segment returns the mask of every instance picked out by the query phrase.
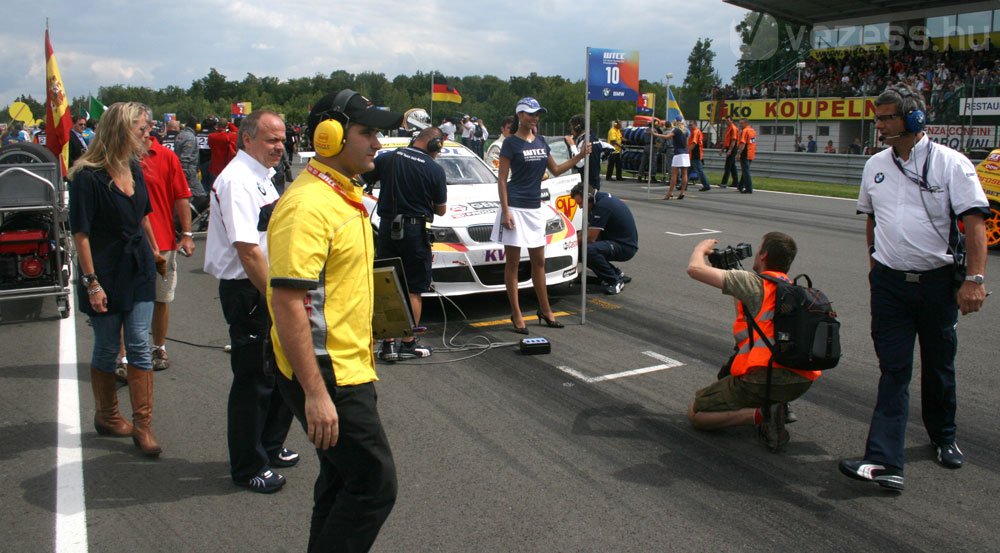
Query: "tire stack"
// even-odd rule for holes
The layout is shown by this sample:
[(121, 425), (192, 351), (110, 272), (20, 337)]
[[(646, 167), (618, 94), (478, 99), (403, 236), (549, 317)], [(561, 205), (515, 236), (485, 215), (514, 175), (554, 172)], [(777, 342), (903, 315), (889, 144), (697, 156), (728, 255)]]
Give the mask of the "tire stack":
[(649, 131), (649, 127), (630, 127), (623, 130), (623, 138), (624, 142), (622, 156), (622, 162), (623, 170), (633, 172), (639, 172), (639, 166), (641, 161), (646, 138)]

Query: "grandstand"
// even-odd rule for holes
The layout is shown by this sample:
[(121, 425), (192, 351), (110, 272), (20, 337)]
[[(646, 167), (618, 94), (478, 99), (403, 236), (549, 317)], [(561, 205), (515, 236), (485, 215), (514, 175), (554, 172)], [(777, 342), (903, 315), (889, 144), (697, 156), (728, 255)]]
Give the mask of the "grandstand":
[(799, 35), (810, 41), (799, 50), (799, 56), (775, 68), (774, 60), (751, 61), (760, 69), (752, 82), (736, 83), (716, 89), (700, 103), (700, 119), (714, 121), (725, 113), (748, 117), (759, 131), (759, 150), (794, 151), (795, 137), (812, 135), (821, 145), (832, 139), (838, 152), (844, 154), (855, 140), (874, 146), (873, 99), (887, 84), (904, 81), (920, 91), (928, 104), (928, 135), (934, 140), (965, 151), (980, 152), (1000, 146), (1000, 55), (1000, 4), (993, 2), (886, 0), (878, 2), (840, 1), (833, 15), (828, 3), (815, 1), (789, 2), (774, 0), (725, 0), (725, 2), (805, 26), (810, 32)]

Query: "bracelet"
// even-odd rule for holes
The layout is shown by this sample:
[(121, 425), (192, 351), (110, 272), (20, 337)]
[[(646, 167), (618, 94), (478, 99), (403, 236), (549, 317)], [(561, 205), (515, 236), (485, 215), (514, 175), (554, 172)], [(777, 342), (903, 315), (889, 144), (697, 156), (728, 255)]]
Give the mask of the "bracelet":
[(193, 237), (193, 233), (188, 231), (183, 231), (180, 233), (184, 236), (191, 237)]
[(98, 293), (103, 291), (102, 287), (98, 285), (98, 286), (95, 287), (88, 290), (88, 295), (94, 295)]

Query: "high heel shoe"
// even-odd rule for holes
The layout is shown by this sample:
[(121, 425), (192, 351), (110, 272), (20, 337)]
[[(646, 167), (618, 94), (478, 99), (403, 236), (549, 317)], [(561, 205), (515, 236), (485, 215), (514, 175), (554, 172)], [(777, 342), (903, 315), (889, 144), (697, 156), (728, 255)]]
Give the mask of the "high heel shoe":
[(564, 328), (564, 325), (553, 318), (554, 319), (549, 319), (545, 317), (539, 309), (536, 313), (539, 325), (542, 325), (543, 321), (546, 326), (552, 328)]
[(513, 326), (512, 330), (516, 333), (526, 335), (530, 333), (526, 325), (519, 328), (514, 321), (514, 317), (512, 315), (510, 319)]

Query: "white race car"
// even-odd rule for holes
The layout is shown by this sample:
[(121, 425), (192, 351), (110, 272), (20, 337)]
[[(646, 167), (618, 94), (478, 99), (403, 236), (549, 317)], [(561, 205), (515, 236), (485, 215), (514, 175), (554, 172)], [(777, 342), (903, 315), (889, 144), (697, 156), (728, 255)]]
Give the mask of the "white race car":
[[(455, 142), (448, 141), (436, 159), (445, 171), (448, 188), (446, 215), (435, 217), (430, 229), (434, 236), (432, 269), (433, 286), (437, 293), (448, 296), (504, 291), (504, 250), (502, 245), (490, 241), (492, 227), (500, 206), (495, 175), (486, 163), (469, 149)], [(546, 227), (545, 266), (547, 285), (563, 283), (576, 278), (578, 260), (577, 229), (571, 221), (577, 210), (568, 193), (580, 177), (572, 176), (547, 179), (542, 184), (543, 208), (551, 211)], [(530, 268), (527, 250), (522, 248), (518, 279), (520, 288), (531, 287)], [(375, 188), (363, 200), (370, 214), (373, 227), (377, 231), (380, 220), (375, 208), (380, 186), (376, 183)], [(385, 155), (410, 143), (408, 138), (381, 137), (382, 148), (377, 155)], [(423, 295), (432, 296), (434, 291)]]

